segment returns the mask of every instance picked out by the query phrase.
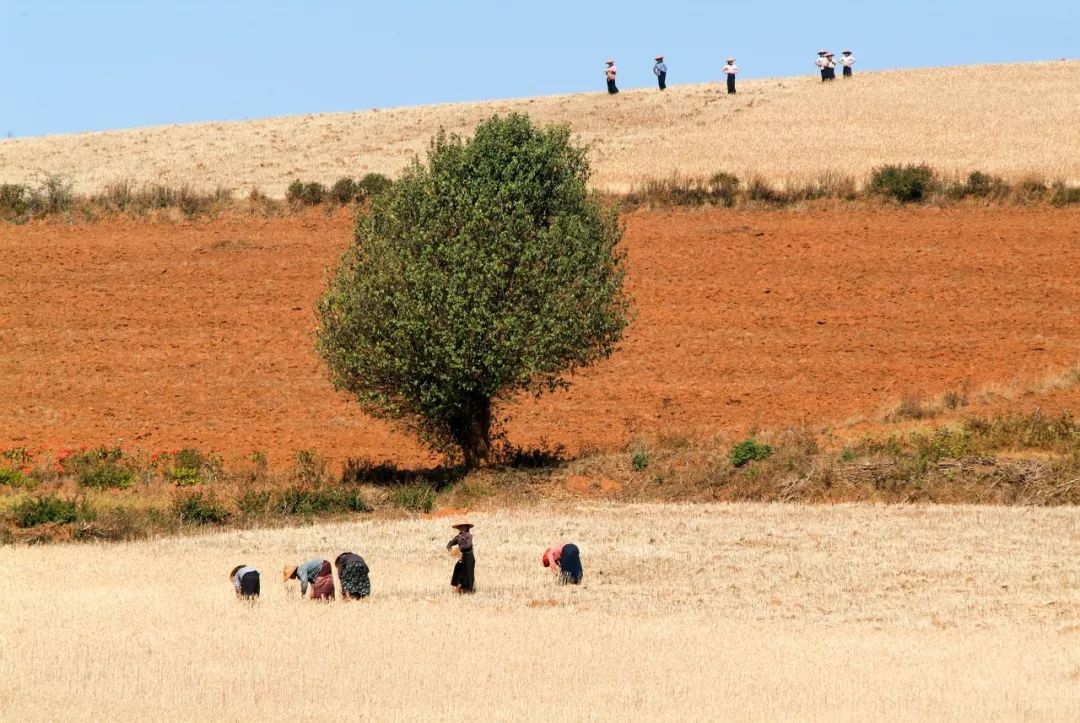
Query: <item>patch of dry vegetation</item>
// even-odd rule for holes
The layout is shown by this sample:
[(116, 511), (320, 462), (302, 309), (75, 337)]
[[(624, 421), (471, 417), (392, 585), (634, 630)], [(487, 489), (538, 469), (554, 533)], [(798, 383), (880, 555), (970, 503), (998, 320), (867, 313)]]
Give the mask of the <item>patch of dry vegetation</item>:
[(0, 140), (0, 182), (22, 183), (38, 174), (72, 174), (75, 192), (94, 193), (119, 179), (209, 191), (221, 186), (241, 197), (256, 189), (279, 199), (297, 176), (330, 186), (338, 177), (375, 172), (395, 176), (416, 154), (422, 154), (439, 127), (463, 134), (494, 113), (526, 112), (539, 124), (566, 122), (589, 145), (596, 188), (622, 194), (646, 182), (675, 175), (706, 179), (722, 169), (748, 180), (757, 177), (779, 189), (803, 188), (830, 174), (860, 178), (878, 164), (929, 163), (944, 174), (966, 174), (974, 169), (1015, 182), (1029, 174), (1080, 185), (1080, 134), (1076, 133), (1075, 109), (1080, 106), (1080, 61), (1064, 61), (861, 73), (853, 81), (822, 84), (814, 75), (741, 82), (738, 96), (728, 97), (718, 85), (674, 85), (662, 94), (650, 89), (627, 90), (613, 98), (601, 93), (275, 118), (254, 121), (196, 124), (36, 138)]
[[(1077, 711), (1080, 560), (1077, 509), (755, 505), (590, 505), (472, 514), (477, 552), (477, 595), (454, 597), (448, 587), (451, 563), (442, 546), (452, 533), (447, 519), (377, 520), (269, 531), (242, 531), (112, 546), (0, 547), (0, 564), (12, 583), (0, 598), (0, 706), (11, 719), (293, 719), (325, 716), (328, 707), (342, 718), (426, 720), (913, 720), (1074, 719)], [(283, 564), (315, 556), (331, 559), (345, 549), (363, 554), (371, 569), (373, 596), (364, 602), (326, 605), (303, 601), (275, 575)], [(558, 587), (538, 562), (543, 547), (559, 539), (578, 543), (586, 570), (583, 586)], [(255, 605), (235, 601), (226, 573), (241, 562), (262, 570), (263, 595)]]

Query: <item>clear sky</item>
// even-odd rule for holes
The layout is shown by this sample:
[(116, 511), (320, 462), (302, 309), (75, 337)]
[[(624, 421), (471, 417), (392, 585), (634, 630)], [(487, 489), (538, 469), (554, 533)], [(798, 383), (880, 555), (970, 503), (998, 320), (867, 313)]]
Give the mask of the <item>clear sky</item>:
[(364, 2), (357, 0), (0, 0), (0, 135), (25, 136), (207, 120), (221, 120), (601, 90), (603, 61), (610, 55), (618, 61), (620, 88), (650, 85), (653, 55), (666, 54), (671, 84), (717, 80), (726, 55), (735, 54), (746, 78), (813, 74), (817, 48), (854, 49), (860, 70), (1080, 57), (1080, 0), (920, 0), (869, 2), (630, 0), (575, 2), (560, 0), (433, 0)]

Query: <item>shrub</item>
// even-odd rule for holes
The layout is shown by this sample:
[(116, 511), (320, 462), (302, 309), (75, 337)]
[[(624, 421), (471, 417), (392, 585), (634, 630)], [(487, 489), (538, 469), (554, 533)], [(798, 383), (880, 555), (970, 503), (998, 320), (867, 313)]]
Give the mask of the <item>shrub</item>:
[(589, 171), (586, 150), (573, 144), (567, 125), (536, 129), (526, 115), (514, 114), (504, 118), (496, 116), (478, 125), (472, 140), (440, 133), (431, 144), (426, 165), (416, 161), (357, 221), (354, 243), (345, 253), (318, 305), (317, 349), (327, 365), (336, 389), (350, 391), (368, 414), (399, 423), (434, 449), (461, 454), (466, 468), (490, 461), (495, 404), (520, 392), (539, 394), (567, 387), (571, 373), (611, 354), (629, 321), (629, 300), (623, 295), (624, 253), (617, 247), (622, 234), (616, 214), (588, 191)]
[(734, 446), (730, 454), (732, 466), (741, 467), (752, 461), (764, 460), (773, 454), (773, 449), (770, 445), (758, 443), (755, 439), (750, 438)]
[(1009, 191), (1009, 186), (1002, 178), (986, 174), (979, 171), (972, 171), (963, 186), (963, 195), (981, 198), (1000, 197)]
[(1056, 206), (1062, 206), (1080, 203), (1080, 187), (1071, 187), (1062, 182), (1057, 182), (1051, 187), (1050, 203)]
[(789, 199), (786, 194), (770, 185), (766, 180), (758, 176), (754, 176), (751, 180), (747, 187), (746, 196), (749, 201), (763, 203), (773, 205), (781, 205), (787, 203)]
[(51, 174), (46, 176), (37, 193), (38, 202), (40, 206), (39, 213), (44, 214), (57, 214), (69, 212), (74, 207), (74, 196), (72, 192), (72, 183), (64, 180), (61, 176)]
[(714, 202), (726, 207), (730, 207), (734, 205), (737, 198), (740, 182), (736, 175), (724, 172), (718, 172), (708, 179), (707, 188), (710, 199)]
[(300, 483), (308, 485), (320, 485), (327, 480), (326, 469), (326, 459), (316, 449), (297, 451), (294, 456), (295, 466), (293, 475)]
[(173, 499), (172, 506), (173, 515), (182, 523), (203, 525), (208, 524), (219, 524), (227, 521), (230, 515), (226, 507), (216, 496), (212, 490), (207, 491), (200, 489), (176, 493)]
[(337, 180), (331, 187), (329, 191), (329, 196), (332, 201), (344, 205), (354, 201), (358, 198), (359, 190), (357, 183), (352, 178), (344, 177)]
[(327, 192), (325, 186), (318, 182), (313, 182), (305, 183), (299, 180), (294, 180), (288, 187), (286, 193), (286, 200), (296, 206), (315, 206), (323, 203), (327, 196)]
[(889, 197), (902, 203), (911, 203), (923, 201), (933, 187), (934, 181), (934, 172), (928, 165), (887, 165), (876, 168), (872, 173), (870, 185), (870, 190), (875, 193)]
[(646, 469), (649, 464), (649, 455), (647, 451), (643, 449), (638, 449), (633, 451), (631, 460), (633, 469), (640, 472)]
[(0, 220), (11, 223), (24, 223), (29, 220), (31, 209), (31, 189), (26, 185), (5, 183), (0, 185)]
[(237, 506), (241, 514), (247, 517), (255, 517), (267, 514), (271, 510), (272, 497), (272, 493), (268, 491), (253, 490), (249, 489), (244, 492), (237, 500)]
[(372, 510), (359, 490), (342, 488), (308, 487), (301, 485), (293, 485), (277, 492), (274, 496), (272, 508), (275, 513), (283, 515), (302, 515), (309, 516), (319, 513), (344, 512), (367, 512)]
[(390, 189), (393, 185), (393, 181), (385, 175), (378, 173), (368, 173), (357, 182), (356, 187), (356, 197), (358, 200), (371, 199), (384, 193)]
[(16, 526), (23, 528), (29, 528), (48, 523), (70, 523), (79, 520), (79, 505), (76, 500), (60, 498), (54, 495), (47, 495), (38, 497), (30, 497), (19, 501), (12, 509)]
[(213, 481), (219, 478), (222, 473), (221, 460), (213, 455), (205, 455), (195, 448), (186, 448), (174, 453), (172, 467), (166, 471), (166, 476), (178, 486), (190, 486)]
[(15, 469), (0, 467), (0, 486), (7, 486), (18, 489), (33, 489), (37, 487), (37, 482), (20, 471)]
[(436, 492), (430, 485), (424, 484), (399, 485), (391, 489), (389, 499), (394, 506), (417, 512), (430, 512), (434, 507), (436, 499)]
[(1049, 189), (1045, 179), (1040, 176), (1035, 175), (1031, 175), (1023, 178), (1013, 186), (1013, 196), (1015, 201), (1025, 203), (1040, 201), (1045, 197)]
[(111, 448), (101, 447), (96, 449), (77, 452), (63, 461), (62, 466), (66, 473), (75, 476), (80, 485), (97, 489), (128, 488), (134, 484), (135, 478), (133, 471), (122, 464), (124, 454), (120, 448)]

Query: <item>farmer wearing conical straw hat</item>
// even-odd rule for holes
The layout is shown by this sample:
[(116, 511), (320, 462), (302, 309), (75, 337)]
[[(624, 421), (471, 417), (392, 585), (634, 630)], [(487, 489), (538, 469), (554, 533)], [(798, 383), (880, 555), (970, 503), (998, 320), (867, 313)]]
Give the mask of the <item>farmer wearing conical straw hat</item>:
[(655, 58), (655, 64), (653, 70), (654, 74), (657, 78), (658, 82), (659, 90), (662, 91), (666, 89), (666, 83), (667, 67), (663, 55), (657, 55)]
[(284, 566), (283, 578), (286, 583), (290, 580), (299, 579), (301, 597), (306, 597), (309, 584), (312, 588), (311, 599), (329, 601), (335, 599), (335, 590), (331, 565), (329, 561), (317, 558), (312, 558), (299, 565)]
[(824, 49), (818, 51), (818, 57), (815, 63), (820, 72), (822, 82), (828, 81), (828, 70), (827, 72), (828, 61), (826, 56), (828, 51)]
[(475, 560), (473, 550), (473, 540), (471, 530), (473, 525), (467, 522), (461, 522), (452, 526), (459, 533), (446, 544), (446, 550), (453, 552), (453, 547), (457, 547), (460, 556), (455, 564), (452, 575), (451, 586), (457, 593), (473, 593), (475, 588)]

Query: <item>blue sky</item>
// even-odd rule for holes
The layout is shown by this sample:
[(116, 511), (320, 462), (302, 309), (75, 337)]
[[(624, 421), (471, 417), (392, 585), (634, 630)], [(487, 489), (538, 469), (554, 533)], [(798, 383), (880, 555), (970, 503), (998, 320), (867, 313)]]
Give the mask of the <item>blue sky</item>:
[(576, 2), (553, 0), (371, 2), (304, 0), (192, 0), (171, 2), (119, 0), (0, 0), (0, 60), (5, 71), (0, 87), (0, 135), (25, 136), (207, 120), (219, 120), (601, 90), (603, 60), (610, 55), (619, 62), (621, 88), (652, 84), (651, 58), (660, 51), (668, 57), (669, 83), (715, 81), (726, 54), (735, 54), (746, 78), (813, 73), (817, 47), (854, 48), (860, 70), (1080, 57), (1080, 0), (849, 2), (704, 2), (687, 0)]

